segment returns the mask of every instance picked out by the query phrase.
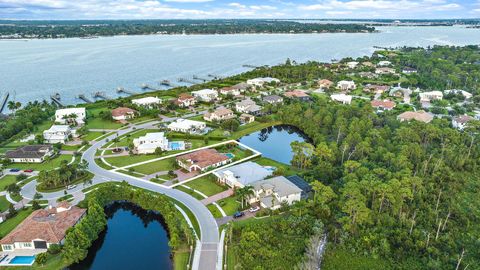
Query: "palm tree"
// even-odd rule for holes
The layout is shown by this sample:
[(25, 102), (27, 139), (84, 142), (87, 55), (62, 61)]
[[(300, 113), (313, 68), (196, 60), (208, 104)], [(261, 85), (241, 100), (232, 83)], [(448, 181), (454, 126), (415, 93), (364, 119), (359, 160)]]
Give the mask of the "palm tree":
[(238, 197), (240, 198), (241, 202), (241, 207), (243, 210), (244, 206), (244, 201), (245, 201), (251, 197), (253, 194), (254, 196), (254, 188), (251, 186), (245, 186), (242, 188), (240, 188), (235, 191)]

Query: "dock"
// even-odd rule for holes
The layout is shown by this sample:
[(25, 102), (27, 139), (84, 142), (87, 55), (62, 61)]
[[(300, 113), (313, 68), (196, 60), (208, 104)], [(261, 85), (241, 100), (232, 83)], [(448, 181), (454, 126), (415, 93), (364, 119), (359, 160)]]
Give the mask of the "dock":
[(86, 103), (93, 103), (93, 101), (87, 98), (84, 94), (81, 94), (77, 96), (77, 98), (82, 100)]
[(188, 83), (194, 85), (198, 83), (198, 82), (195, 81), (187, 78), (178, 78), (178, 82)]
[(93, 98), (98, 98), (106, 100), (110, 100), (111, 98), (107, 96), (104, 92), (99, 91), (92, 94)]
[(0, 113), (2, 113), (8, 101), (10, 94), (9, 92), (6, 92), (2, 98), (0, 105), (1, 105), (0, 108)]
[(158, 89), (153, 87), (149, 85), (144, 83), (144, 84), (141, 85), (142, 90), (148, 90), (159, 91), (162, 89)]
[(219, 79), (223, 79), (223, 76), (222, 76), (215, 74), (208, 74), (208, 77), (210, 77), (214, 79), (215, 80)]
[(60, 98), (61, 100), (60, 95), (59, 93), (55, 93), (55, 94), (50, 96), (51, 100), (57, 105), (61, 107), (66, 107), (61, 103)]
[(200, 77), (196, 75), (193, 75), (193, 79), (195, 80), (199, 80), (205, 82), (209, 81), (209, 79)]
[(175, 84), (168, 80), (163, 80), (158, 83), (163, 86), (173, 87), (177, 87), (179, 86)]
[(133, 91), (127, 90), (126, 89), (122, 87), (118, 87), (116, 91), (117, 91), (118, 94), (122, 94), (123, 93), (129, 95), (136, 95), (137, 93)]

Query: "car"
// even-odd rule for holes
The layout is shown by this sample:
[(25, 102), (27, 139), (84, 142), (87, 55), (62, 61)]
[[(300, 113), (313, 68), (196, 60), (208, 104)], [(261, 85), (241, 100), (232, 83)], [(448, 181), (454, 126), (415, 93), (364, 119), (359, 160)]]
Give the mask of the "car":
[(256, 206), (251, 208), (250, 207), (249, 212), (252, 213), (256, 212), (260, 210), (260, 207), (258, 206)]
[(33, 171), (33, 169), (27, 169), (23, 171), (27, 173), (32, 173)]
[(9, 172), (19, 172), (20, 170), (21, 169), (13, 168), (9, 170), (11, 171)]
[(68, 185), (67, 188), (67, 190), (73, 189), (78, 186), (76, 185)]
[(245, 215), (245, 213), (238, 211), (240, 212), (236, 212), (233, 216), (234, 219), (239, 218)]

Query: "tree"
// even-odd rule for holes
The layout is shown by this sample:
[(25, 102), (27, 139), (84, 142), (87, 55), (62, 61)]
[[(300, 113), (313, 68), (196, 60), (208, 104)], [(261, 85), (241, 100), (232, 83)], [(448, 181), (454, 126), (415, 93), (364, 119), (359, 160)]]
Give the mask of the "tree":
[(40, 253), (35, 256), (35, 263), (42, 266), (47, 262), (48, 257), (48, 253)]
[(241, 188), (235, 190), (236, 195), (238, 196), (241, 201), (241, 208), (244, 209), (244, 202), (249, 199), (253, 194), (254, 196), (254, 188), (251, 186), (245, 186)]

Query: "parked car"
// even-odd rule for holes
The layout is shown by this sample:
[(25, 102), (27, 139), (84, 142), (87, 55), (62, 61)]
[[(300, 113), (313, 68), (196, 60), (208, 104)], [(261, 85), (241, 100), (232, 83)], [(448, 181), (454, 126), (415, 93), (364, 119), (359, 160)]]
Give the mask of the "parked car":
[(33, 169), (27, 169), (23, 171), (27, 173), (32, 173), (33, 171)]
[(76, 185), (68, 185), (67, 188), (67, 190), (73, 189), (78, 186)]
[(260, 207), (258, 206), (256, 206), (251, 208), (250, 207), (249, 212), (252, 213), (256, 212), (260, 210)]
[(244, 213), (239, 211), (240, 212), (236, 212), (233, 216), (234, 219), (239, 218), (245, 215)]
[(9, 170), (11, 171), (9, 172), (19, 172), (20, 170), (21, 169), (13, 168)]

